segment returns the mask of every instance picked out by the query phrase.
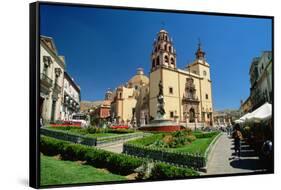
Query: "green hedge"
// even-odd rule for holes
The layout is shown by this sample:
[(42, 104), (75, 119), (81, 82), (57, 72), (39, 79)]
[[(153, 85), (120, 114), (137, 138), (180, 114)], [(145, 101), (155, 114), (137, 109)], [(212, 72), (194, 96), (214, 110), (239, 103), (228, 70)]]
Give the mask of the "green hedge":
[(69, 141), (75, 143), (83, 144), (86, 145), (91, 146), (95, 146), (103, 144), (110, 143), (115, 141), (128, 139), (141, 136), (144, 133), (127, 133), (121, 132), (120, 135), (109, 136), (105, 137), (91, 137), (84, 134), (90, 134), (88, 133), (82, 134), (76, 133), (72, 130), (82, 130), (80, 129), (75, 129), (71, 130), (63, 129), (58, 130), (57, 128), (41, 128), (41, 134), (47, 136), (48, 136), (62, 140)]
[(181, 178), (185, 178), (191, 176), (198, 176), (199, 174), (193, 170), (188, 168), (182, 168), (165, 164), (163, 163), (156, 163), (154, 167), (151, 172), (151, 179), (168, 179)]
[(173, 164), (182, 165), (186, 167), (190, 167), (198, 169), (206, 166), (206, 160), (204, 156), (205, 155), (187, 153), (183, 153), (163, 148), (160, 148), (145, 146), (137, 144), (133, 144), (129, 142), (128, 142), (123, 145), (123, 151), (125, 154), (132, 155), (139, 157), (147, 158), (164, 162), (173, 163)]
[(75, 160), (87, 161), (87, 163), (96, 167), (103, 168), (107, 168), (113, 173), (124, 175), (127, 175), (134, 172), (134, 168), (135, 169), (143, 164), (144, 160), (130, 156), (126, 155), (121, 155), (113, 153), (107, 151), (86, 146), (78, 144), (75, 144), (67, 142), (44, 136), (41, 136), (40, 150), (43, 154), (52, 156), (60, 153), (62, 160), (68, 160), (77, 161)]
[[(79, 144), (75, 144), (45, 136), (41, 136), (40, 145), (40, 150), (43, 154), (47, 155), (52, 156), (60, 154), (62, 159), (75, 161), (77, 160), (86, 161), (86, 164), (88, 164), (98, 168), (107, 168), (110, 172), (121, 175), (127, 175), (135, 172), (135, 169), (145, 164), (149, 160), (131, 156), (124, 154), (120, 154), (114, 153), (99, 149)], [(175, 167), (164, 163), (156, 163), (151, 178), (154, 179), (177, 178), (181, 177), (194, 176), (199, 174), (191, 169)]]
[(44, 135), (59, 139), (61, 140), (68, 141), (75, 143), (77, 143), (91, 146), (95, 146), (97, 143), (97, 139), (95, 138), (88, 137), (78, 134), (72, 133), (67, 130), (57, 130), (46, 128), (41, 128), (40, 131), (41, 134)]

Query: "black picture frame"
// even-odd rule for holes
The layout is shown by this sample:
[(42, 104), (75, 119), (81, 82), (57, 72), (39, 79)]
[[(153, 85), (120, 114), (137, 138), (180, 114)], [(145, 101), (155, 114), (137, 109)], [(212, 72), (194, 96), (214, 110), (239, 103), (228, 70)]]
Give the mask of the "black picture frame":
[[(257, 15), (237, 14), (229, 13), (209, 12), (178, 10), (172, 10), (151, 8), (133, 7), (101, 5), (82, 4), (70, 3), (48, 2), (42, 2), (38, 2), (30, 3), (29, 8), (30, 12), (29, 13), (29, 34), (30, 42), (29, 40), (30, 47), (29, 51), (30, 63), (29, 94), (30, 92), (29, 101), (29, 123), (30, 121), (29, 131), (29, 185), (34, 188), (64, 187), (73, 186), (79, 186), (107, 184), (133, 183), (154, 181), (154, 180), (140, 181), (105, 182), (93, 183), (86, 183), (58, 185), (42, 186), (40, 184), (40, 129), (39, 108), (40, 86), (40, 16), (40, 5), (52, 5), (70, 7), (86, 7), (101, 8), (121, 10), (133, 10), (149, 12), (167, 12), (172, 13), (195, 14), (205, 15), (226, 16), (236, 17), (257, 18), (263, 18), (270, 19), (272, 23), (272, 64), (272, 114), (273, 136), (273, 151), (274, 149), (274, 17), (272, 16)], [(274, 173), (274, 168), (273, 171), (250, 173), (243, 174), (241, 173), (234, 174), (212, 175), (195, 177), (191, 177), (187, 179), (202, 178), (237, 176), (247, 175), (266, 174), (270, 174)], [(274, 167), (274, 150), (273, 152), (273, 169)], [(155, 180), (158, 181), (163, 181), (161, 180)]]

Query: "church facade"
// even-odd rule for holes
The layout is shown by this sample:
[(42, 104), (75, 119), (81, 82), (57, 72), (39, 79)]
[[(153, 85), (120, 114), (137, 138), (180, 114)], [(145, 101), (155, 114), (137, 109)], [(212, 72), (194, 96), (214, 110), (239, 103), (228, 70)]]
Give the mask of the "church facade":
[[(133, 123), (140, 125), (148, 124), (150, 120), (157, 117), (157, 97), (159, 90), (158, 86), (161, 80), (163, 87), (165, 118), (177, 121), (179, 123), (203, 123), (209, 126), (213, 124), (212, 82), (210, 76), (210, 67), (205, 58), (205, 53), (202, 49), (200, 43), (195, 54), (195, 60), (184, 69), (177, 68), (177, 56), (175, 48), (171, 39), (167, 31), (163, 30), (160, 30), (153, 44), (153, 48), (151, 56), (151, 68), (148, 79), (140, 69), (137, 74), (124, 85), (119, 86), (113, 93), (112, 113), (118, 117), (118, 121)], [(126, 95), (128, 91), (130, 95)]]

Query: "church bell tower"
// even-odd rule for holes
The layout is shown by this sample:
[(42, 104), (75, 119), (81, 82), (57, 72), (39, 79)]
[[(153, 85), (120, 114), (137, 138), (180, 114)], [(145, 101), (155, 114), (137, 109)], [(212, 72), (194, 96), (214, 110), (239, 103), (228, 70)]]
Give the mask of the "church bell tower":
[(169, 36), (168, 32), (162, 29), (161, 29), (159, 33), (157, 34), (157, 38), (154, 40), (153, 49), (151, 56), (152, 63), (151, 67), (151, 71), (153, 71), (160, 67), (165, 67), (175, 69), (176, 67), (176, 51), (174, 47), (173, 46), (172, 40)]

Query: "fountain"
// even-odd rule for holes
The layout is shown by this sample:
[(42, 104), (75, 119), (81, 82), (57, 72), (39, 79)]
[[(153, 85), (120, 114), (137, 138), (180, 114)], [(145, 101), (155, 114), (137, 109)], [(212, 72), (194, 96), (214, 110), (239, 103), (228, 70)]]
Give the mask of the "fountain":
[(181, 126), (172, 120), (168, 119), (165, 119), (165, 112), (166, 114), (164, 107), (165, 103), (164, 102), (163, 89), (163, 85), (161, 80), (160, 79), (159, 86), (159, 92), (157, 98), (157, 115), (155, 119), (153, 120), (148, 124), (140, 127), (139, 130), (148, 131), (168, 132), (179, 131), (177, 130), (185, 129), (183, 128), (185, 127)]

